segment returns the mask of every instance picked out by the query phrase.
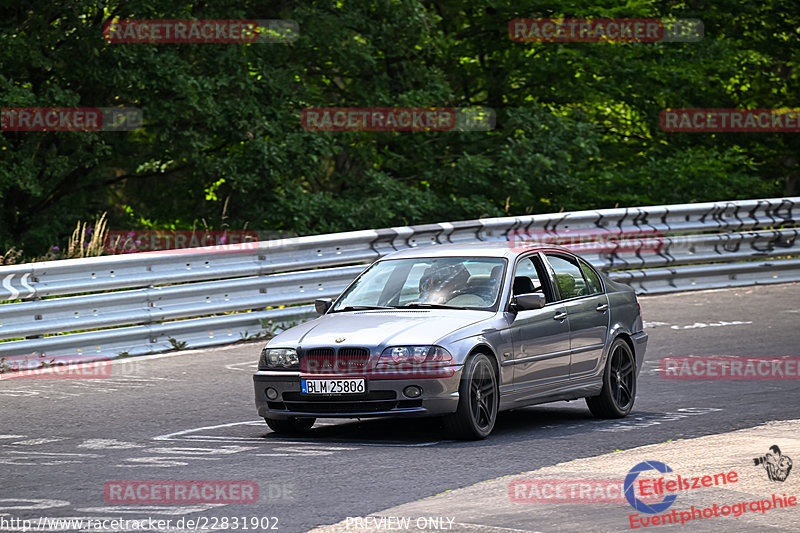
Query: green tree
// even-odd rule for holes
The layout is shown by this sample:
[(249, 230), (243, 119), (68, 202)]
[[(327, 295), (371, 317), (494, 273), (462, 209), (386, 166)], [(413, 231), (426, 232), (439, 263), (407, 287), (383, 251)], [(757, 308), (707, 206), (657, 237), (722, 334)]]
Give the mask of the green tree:
[[(108, 211), (110, 229), (220, 227), (294, 231), (302, 234), (549, 211), (747, 198), (797, 193), (798, 137), (790, 133), (666, 133), (658, 127), (659, 112), (666, 107), (800, 107), (797, 62), (800, 3), (780, 0), (741, 3), (705, 2), (702, 9), (677, 1), (596, 2), (591, 7), (562, 0), (544, 2), (372, 0), (263, 3), (255, 0), (192, 2), (177, 0), (106, 2), (35, 0), (26, 5), (0, 6), (0, 104), (4, 107), (136, 107), (143, 111), (146, 126), (133, 132), (0, 132), (0, 250), (22, 246), (30, 256), (65, 242), (76, 222)], [(518, 43), (508, 38), (508, 22), (516, 17), (697, 17), (705, 23), (705, 39), (694, 43)], [(475, 106), (489, 106), (497, 112), (497, 126), (490, 132), (310, 132), (300, 128), (300, 112), (307, 107), (350, 106)], [(113, 18), (294, 19), (301, 25), (298, 40), (279, 44), (110, 44), (102, 36), (103, 23)]]

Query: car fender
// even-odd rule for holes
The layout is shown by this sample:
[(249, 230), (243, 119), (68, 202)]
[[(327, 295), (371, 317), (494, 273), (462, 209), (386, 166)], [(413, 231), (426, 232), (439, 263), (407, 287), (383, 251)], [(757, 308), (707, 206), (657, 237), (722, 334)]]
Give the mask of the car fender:
[(641, 369), (644, 357), (644, 353), (637, 353), (637, 351), (632, 340), (634, 333), (627, 327), (623, 324), (619, 323), (615, 323), (610, 326), (600, 366), (602, 376), (605, 366), (611, 345), (617, 337), (624, 335), (628, 337), (628, 342), (636, 360), (637, 374)]

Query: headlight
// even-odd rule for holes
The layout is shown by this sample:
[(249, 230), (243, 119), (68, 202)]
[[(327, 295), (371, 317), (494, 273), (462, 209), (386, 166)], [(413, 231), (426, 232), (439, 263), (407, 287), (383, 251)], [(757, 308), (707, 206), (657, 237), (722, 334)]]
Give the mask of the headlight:
[(261, 353), (258, 366), (259, 370), (276, 369), (299, 369), (299, 359), (295, 349), (287, 348), (272, 348), (264, 347)]
[(438, 346), (398, 346), (394, 347), (387, 347), (381, 355), (378, 361), (378, 366), (386, 366), (402, 364), (418, 364), (426, 367), (435, 366), (442, 366), (448, 362), (452, 361), (452, 355), (445, 349)]

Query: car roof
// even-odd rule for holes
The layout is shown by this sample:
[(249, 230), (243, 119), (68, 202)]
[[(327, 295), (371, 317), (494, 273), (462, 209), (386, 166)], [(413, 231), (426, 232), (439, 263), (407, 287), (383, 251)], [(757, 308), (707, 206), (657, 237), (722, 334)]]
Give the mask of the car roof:
[(574, 255), (568, 249), (554, 245), (530, 243), (518, 243), (511, 241), (483, 241), (479, 242), (442, 244), (419, 246), (402, 250), (388, 254), (382, 259), (392, 259), (426, 257), (454, 257), (458, 256), (477, 257), (492, 257), (513, 259), (520, 255), (533, 251), (556, 250)]

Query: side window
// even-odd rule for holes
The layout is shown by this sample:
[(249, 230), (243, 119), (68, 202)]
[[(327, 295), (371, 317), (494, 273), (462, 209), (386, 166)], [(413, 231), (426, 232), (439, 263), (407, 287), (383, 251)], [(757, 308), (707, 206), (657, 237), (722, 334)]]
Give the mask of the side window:
[(599, 294), (603, 292), (602, 288), (602, 284), (597, 273), (587, 264), (581, 261), (580, 265), (587, 283), (588, 294)]
[(547, 254), (547, 258), (555, 273), (555, 280), (558, 292), (561, 300), (587, 295), (589, 292), (581, 270), (577, 264), (561, 256)]
[(519, 261), (516, 266), (515, 277), (513, 281), (513, 295), (536, 292), (540, 290), (542, 284), (540, 280), (534, 263), (531, 258), (524, 258)]

